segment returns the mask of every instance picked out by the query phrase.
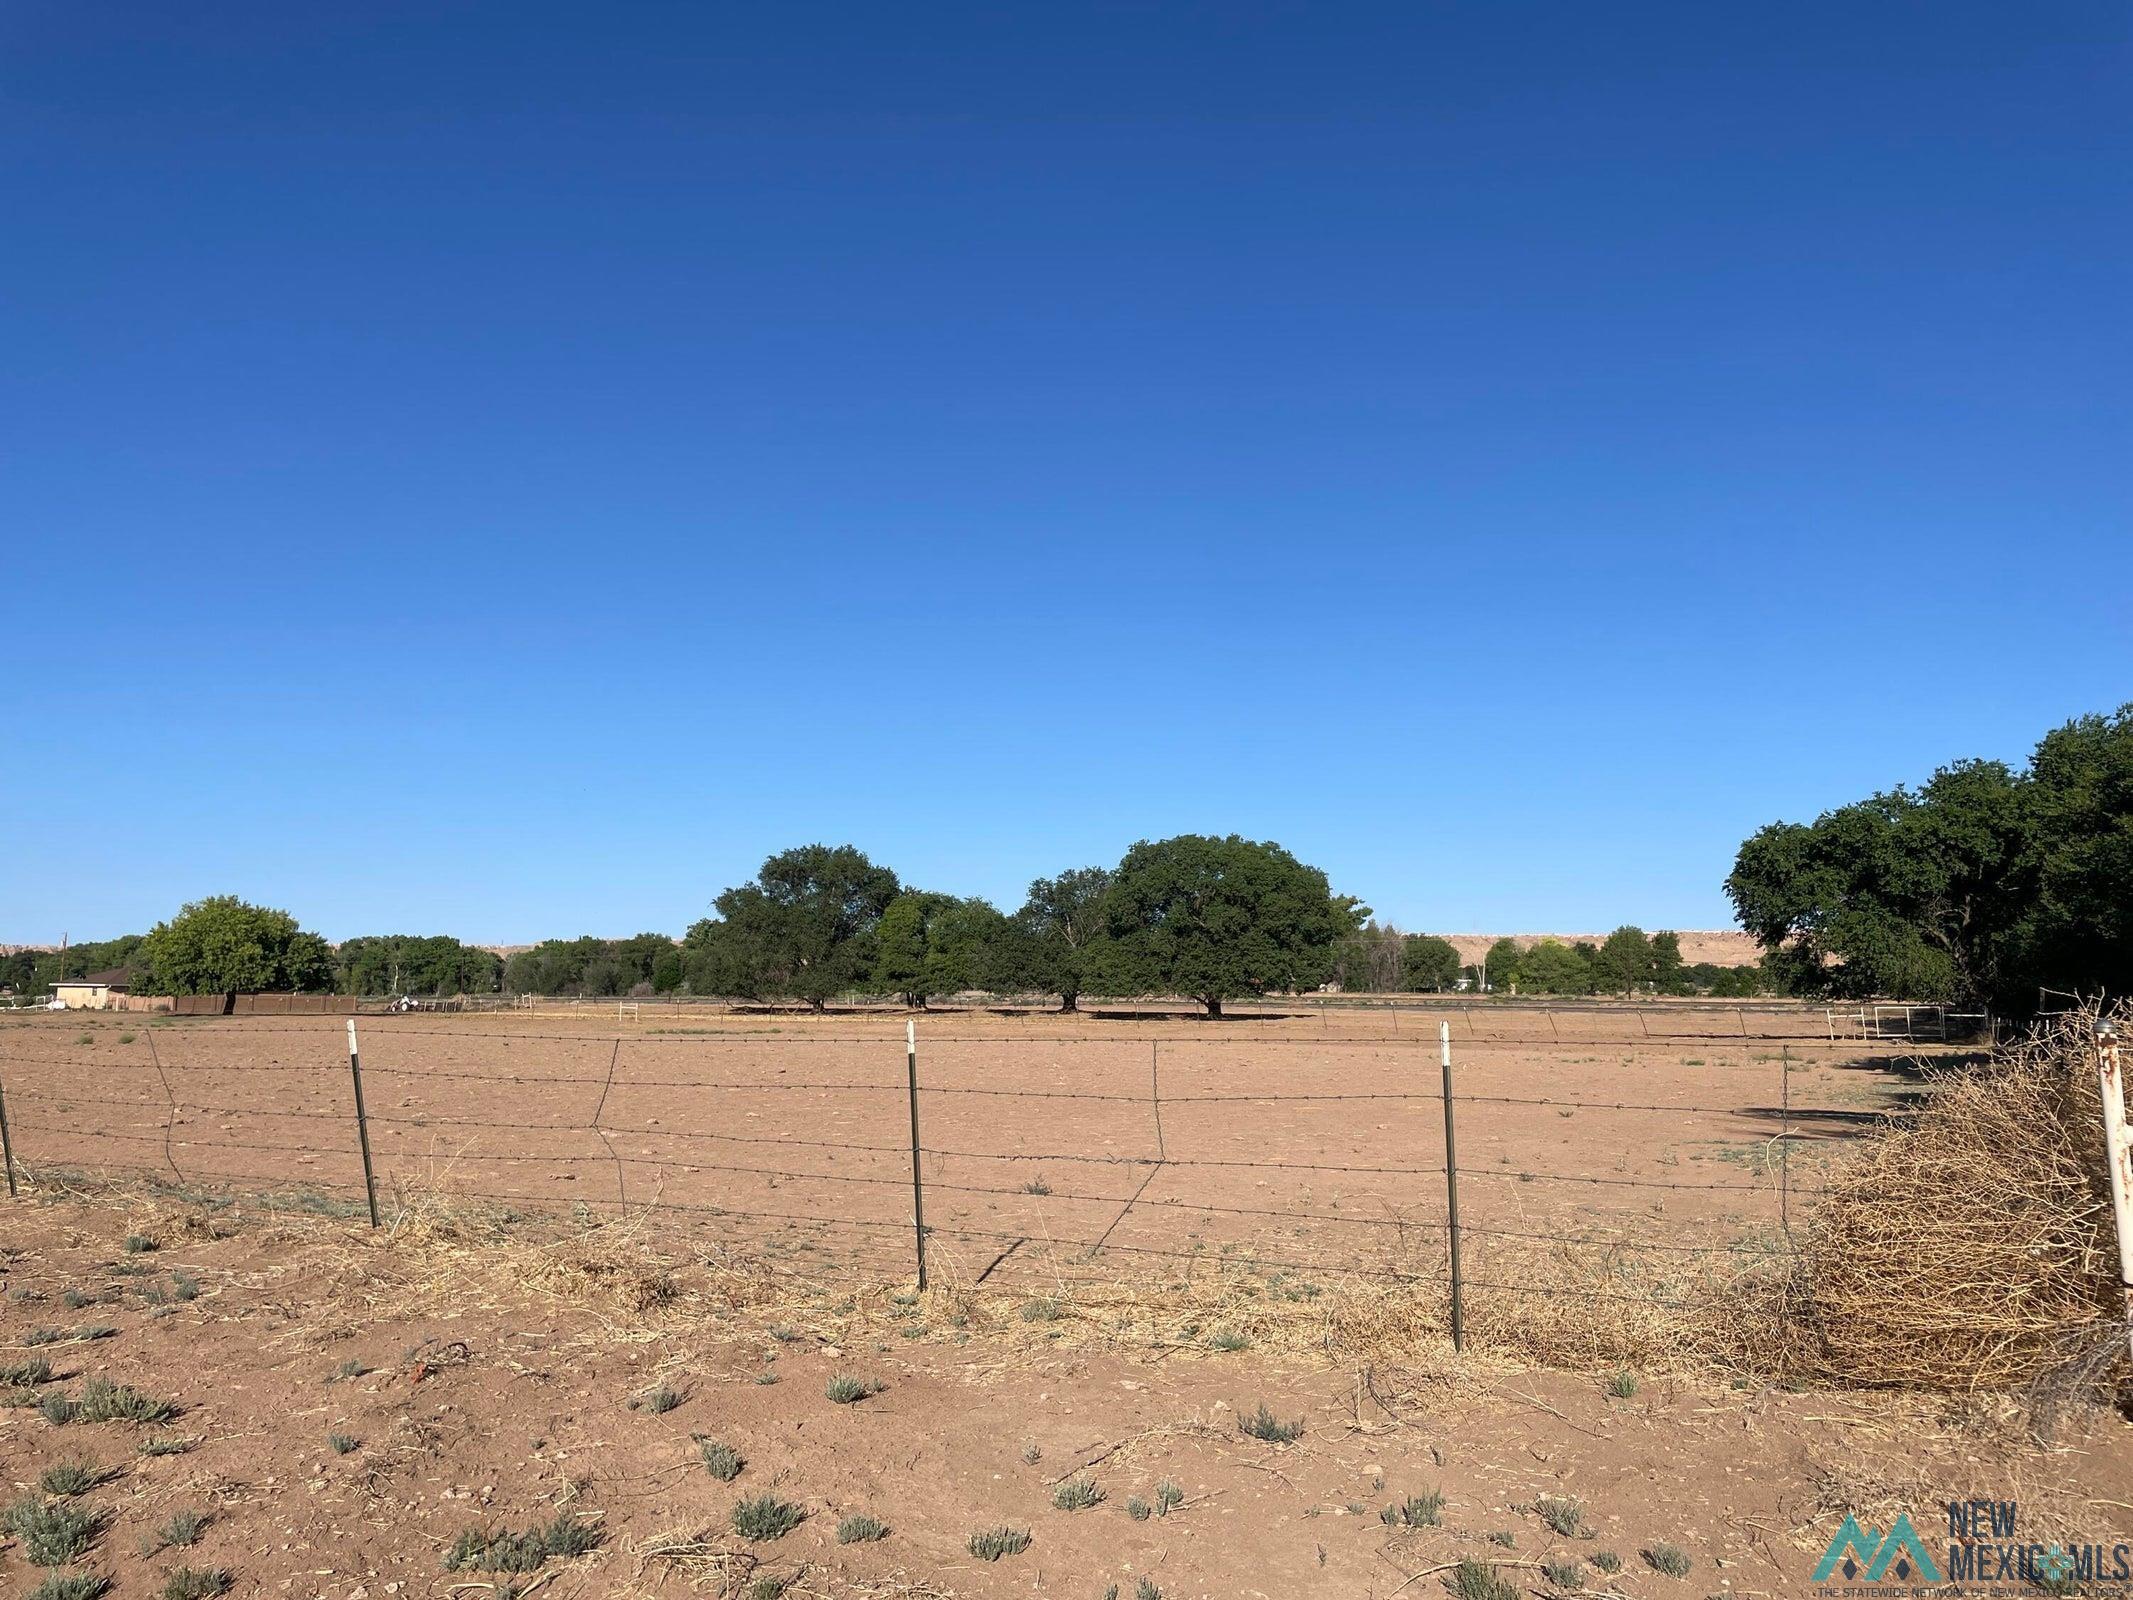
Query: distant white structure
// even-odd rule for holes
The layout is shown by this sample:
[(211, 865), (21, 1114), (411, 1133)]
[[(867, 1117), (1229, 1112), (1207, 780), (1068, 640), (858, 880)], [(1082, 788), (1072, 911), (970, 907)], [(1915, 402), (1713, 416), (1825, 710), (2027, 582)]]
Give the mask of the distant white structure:
[(123, 996), (130, 991), (130, 974), (123, 969), (114, 969), (77, 978), (56, 980), (53, 985), (53, 1009), (110, 1009), (114, 996)]

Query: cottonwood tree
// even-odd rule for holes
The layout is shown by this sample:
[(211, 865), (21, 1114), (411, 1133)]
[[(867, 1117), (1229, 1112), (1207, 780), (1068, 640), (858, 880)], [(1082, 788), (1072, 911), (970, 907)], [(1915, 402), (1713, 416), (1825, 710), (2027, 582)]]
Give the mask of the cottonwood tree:
[(1008, 919), (982, 899), (963, 899), (943, 894), (906, 891), (895, 898), (884, 911), (878, 930), (873, 980), (916, 1009), (922, 1009), (930, 996), (953, 994), (982, 985), (989, 951), (1000, 945)]
[(1594, 974), (1591, 958), (1584, 952), (1592, 947), (1567, 946), (1555, 939), (1543, 938), (1519, 956), (1518, 979), (1522, 991), (1542, 994), (1579, 995), (1592, 993)]
[(1075, 1012), (1090, 975), (1093, 948), (1102, 931), (1102, 908), (1112, 882), (1112, 872), (1101, 867), (1087, 867), (1032, 881), (1026, 901), (1012, 920), (1013, 926), (994, 947), (994, 963), (986, 981), (997, 989), (1032, 988), (1059, 994), (1062, 1011)]
[(1367, 910), (1350, 897), (1333, 895), (1324, 873), (1303, 864), (1277, 844), (1227, 837), (1185, 835), (1136, 845), (1122, 859), (1103, 904), (1103, 933), (1095, 952), (1094, 968), (1104, 992), (1118, 994), (1162, 993), (1189, 996), (1218, 1018), (1225, 1000), (1276, 991), (1295, 992), (1320, 987), (1332, 972), (1337, 944), (1360, 927)]
[(358, 995), (438, 995), (492, 993), (499, 988), (504, 963), (494, 952), (466, 945), (452, 936), (359, 936), (343, 941), (334, 952), (336, 986), (342, 993)]
[(284, 911), (252, 905), (235, 896), (218, 896), (187, 904), (169, 921), (156, 925), (136, 951), (147, 978), (137, 986), (148, 992), (176, 995), (330, 991), (334, 987), (332, 953), (323, 937), (300, 928), (295, 919)]
[(1652, 979), (1653, 957), (1651, 941), (1640, 928), (1633, 925), (1623, 925), (1607, 936), (1598, 949), (1592, 964), (1596, 985), (1612, 993), (1629, 993), (1648, 986)]
[(1773, 823), (1744, 841), (1726, 886), (1741, 923), (1764, 946), (1765, 977), (1787, 992), (1985, 1001), (2003, 1013), (2026, 1014), (2037, 1006), (2040, 988), (2122, 995), (2133, 989), (2133, 704), (2110, 715), (2082, 716), (2046, 734), (2022, 771), (1994, 761), (1961, 761), (1940, 769), (1916, 792), (1900, 787), (1826, 813), (1811, 824)]
[(693, 988), (702, 974), (708, 992), (752, 997), (793, 996), (821, 1011), (829, 999), (864, 982), (873, 970), (880, 919), (901, 888), (894, 872), (874, 864), (855, 847), (814, 844), (768, 857), (755, 881), (725, 890), (714, 903), (719, 916), (694, 925), (686, 939)]
[(1671, 995), (1683, 992), (1685, 985), (1683, 961), (1678, 933), (1662, 929), (1651, 937), (1651, 973), (1653, 985), (1658, 993)]
[(1494, 941), (1485, 954), (1482, 964), (1482, 978), (1486, 988), (1492, 991), (1516, 989), (1520, 977), (1519, 964), (1523, 953), (1517, 942), (1507, 936)]
[(1449, 990), (1455, 986), (1462, 970), (1457, 948), (1447, 939), (1430, 935), (1407, 935), (1402, 954), (1402, 987), (1409, 992)]

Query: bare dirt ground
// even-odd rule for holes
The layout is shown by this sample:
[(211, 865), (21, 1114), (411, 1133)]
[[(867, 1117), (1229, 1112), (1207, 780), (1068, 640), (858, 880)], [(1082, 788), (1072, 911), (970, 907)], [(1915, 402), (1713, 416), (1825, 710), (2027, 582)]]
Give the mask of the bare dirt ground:
[[(1242, 1251), (1302, 1273), (1357, 1268), (1442, 1272), (1446, 1232), (1445, 1131), (1436, 1021), (1452, 1026), (1463, 1223), (1484, 1256), (1492, 1239), (1544, 1234), (1613, 1242), (1654, 1259), (1765, 1241), (1812, 1198), (1826, 1155), (1910, 1091), (1918, 1050), (1830, 1038), (1822, 1012), (1529, 1012), (1453, 1007), (1427, 1017), (1357, 1012), (1210, 1023), (961, 1013), (920, 1019), (920, 1117), (927, 1220), (938, 1255), (972, 1273), (1077, 1274), (1090, 1247), (1153, 1264)], [(499, 1015), (361, 1019), (358, 1029), (379, 1180), (515, 1204), (613, 1210), (656, 1204), (702, 1228), (724, 1227), (870, 1275), (911, 1259), (910, 1118), (903, 1026), (894, 1018), (723, 1017), (626, 1030), (597, 1012), (583, 1025)], [(13, 1103), (18, 1152), (30, 1166), (143, 1171), (185, 1184), (307, 1187), (350, 1197), (362, 1184), (344, 1029), (339, 1019), (225, 1020), (73, 1016), (0, 1024), (0, 1076)]]
[[(1517, 1593), (1557, 1593), (1538, 1564), (1572, 1562), (1595, 1591), (1644, 1596), (1805, 1593), (1815, 1559), (1847, 1511), (1879, 1527), (1904, 1508), (1933, 1536), (1947, 1498), (2018, 1499), (2027, 1527), (2123, 1527), (2133, 1482), (2123, 1423), (2093, 1419), (2048, 1448), (2031, 1443), (2008, 1407), (1973, 1400), (1780, 1391), (1713, 1373), (1533, 1371), (1423, 1343), (1398, 1362), (1346, 1363), (1282, 1339), (1233, 1352), (1126, 1338), (1071, 1300), (1049, 1321), (965, 1295), (823, 1297), (730, 1272), (723, 1258), (680, 1251), (667, 1278), (642, 1222), (541, 1244), (441, 1230), (421, 1214), (381, 1237), (330, 1219), (206, 1211), (107, 1195), (17, 1205), (8, 1215), (0, 1363), (45, 1356), (55, 1373), (0, 1415), (0, 1474), (19, 1495), (56, 1464), (78, 1460), (109, 1476), (80, 1499), (100, 1520), (82, 1566), (114, 1576), (118, 1595), (155, 1593), (177, 1565), (229, 1570), (238, 1595), (368, 1596), (499, 1593), (533, 1580), (554, 1595), (749, 1594), (1097, 1597), (1147, 1581), (1169, 1597), (1435, 1595), (1458, 1559), (1489, 1561)], [(537, 1528), (569, 1509), (600, 1532), (600, 1548), (517, 1577), (444, 1568), (463, 1533)], [(47, 1421), (30, 1396), (79, 1393), (103, 1376), (175, 1402), (176, 1415), (152, 1425)], [(732, 1531), (735, 1502), (768, 1492), (806, 1515), (783, 1537), (753, 1542)], [(990, 1564), (969, 1554), (971, 1535), (997, 1525), (1029, 1532), (1028, 1549)], [(1436, 1526), (1389, 1528), (1382, 1509), (1433, 1492), (1445, 1497)], [(1245, 1437), (1237, 1422), (1263, 1405), (1302, 1431), (1287, 1445)], [(0, 1548), (0, 1591), (23, 1594), (38, 1577), (20, 1545)], [(157, 1531), (188, 1510), (208, 1518), (196, 1545), (157, 1549)], [(1104, 1498), (1082, 1511), (1055, 1507), (1057, 1485), (1085, 1473)], [(705, 1469), (701, 1438), (728, 1444), (746, 1463), (730, 1483)], [(861, 1513), (887, 1526), (879, 1541), (839, 1544), (839, 1523)], [(1543, 1497), (1575, 1499), (1580, 1522), (1565, 1535), (1542, 1520)], [(1662, 1576), (1641, 1553), (1668, 1544), (1688, 1557), (1686, 1577)], [(882, 1386), (853, 1405), (825, 1393), (839, 1374)], [(1167, 1481), (1181, 1498), (1165, 1515), (1136, 1516)], [(87, 1327), (112, 1331), (80, 1342), (31, 1343)], [(644, 1397), (664, 1385), (680, 1403), (656, 1413)]]
[[(1451, 1013), (1473, 1351), (1455, 1358), (1443, 1327), (1443, 1109), (1433, 1027), (1359, 1014), (1220, 1024), (941, 1015), (918, 1022), (933, 1291), (913, 1292), (903, 1028), (893, 1019), (740, 1018), (689, 1034), (487, 1016), (359, 1021), (388, 1228), (365, 1227), (340, 1023), (12, 1018), (0, 1033), (0, 1081), (31, 1190), (4, 1217), (0, 1367), (45, 1358), (55, 1371), (0, 1411), (0, 1468), (15, 1495), (76, 1456), (114, 1474), (81, 1498), (103, 1519), (85, 1564), (146, 1595), (178, 1564), (230, 1569), (237, 1593), (359, 1598), (538, 1586), (559, 1596), (684, 1593), (1134, 1596), (1438, 1594), (1458, 1559), (1488, 1561), (1517, 1592), (1559, 1593), (1570, 1562), (1594, 1591), (1663, 1596), (1799, 1593), (1844, 1514), (1881, 1527), (1901, 1508), (1944, 1544), (1948, 1498), (2017, 1499), (2026, 1529), (2123, 1531), (2133, 1519), (2133, 1453), (2123, 1421), (2086, 1414), (2044, 1445), (2000, 1400), (1784, 1390), (1674, 1350), (1625, 1291), (1680, 1294), (1776, 1243), (1782, 1171), (1799, 1221), (1825, 1164), (1916, 1081), (1890, 1045), (1830, 1040), (1821, 1014)], [(514, 1576), (444, 1567), (462, 1533), (531, 1528), (572, 1508), (601, 1533), (599, 1549)], [(132, 1384), (181, 1408), (165, 1423), (53, 1422), (35, 1402), (96, 1377)], [(735, 1503), (767, 1492), (807, 1514), (774, 1540), (734, 1532)], [(994, 1525), (1029, 1531), (1027, 1550), (984, 1563), (967, 1541)], [(19, 1539), (0, 1549), (0, 1593), (28, 1593), (38, 1578)], [(147, 1550), (181, 1510), (209, 1516), (197, 1546)], [(1441, 1491), (1436, 1525), (1389, 1527), (1385, 1507)], [(730, 1483), (706, 1470), (698, 1435), (730, 1444), (747, 1462)], [(1104, 1498), (1082, 1511), (1054, 1506), (1058, 1485), (1086, 1471)], [(1261, 1405), (1302, 1432), (1278, 1444), (1239, 1431)], [(1689, 1557), (1687, 1577), (1664, 1576), (1643, 1554), (1669, 1544)], [(1543, 1496), (1580, 1502), (1572, 1533), (1547, 1526)], [(840, 1544), (839, 1522), (864, 1512), (887, 1537)], [(883, 1387), (850, 1405), (824, 1391), (841, 1374)], [(1167, 1481), (1183, 1498), (1143, 1518)]]

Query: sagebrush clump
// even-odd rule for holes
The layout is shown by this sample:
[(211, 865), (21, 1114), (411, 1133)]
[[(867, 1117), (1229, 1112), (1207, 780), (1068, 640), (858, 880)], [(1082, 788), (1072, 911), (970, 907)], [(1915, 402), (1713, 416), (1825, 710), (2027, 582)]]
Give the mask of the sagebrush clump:
[(968, 1542), (970, 1553), (979, 1559), (991, 1562), (1027, 1551), (1032, 1541), (1030, 1530), (1005, 1526), (998, 1526), (973, 1533)]

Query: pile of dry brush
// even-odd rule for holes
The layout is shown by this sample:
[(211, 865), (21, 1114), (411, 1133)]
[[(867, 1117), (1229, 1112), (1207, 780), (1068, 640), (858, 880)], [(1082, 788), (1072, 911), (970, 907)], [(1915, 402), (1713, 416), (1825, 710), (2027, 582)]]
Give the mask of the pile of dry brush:
[(2133, 1005), (2084, 1011), (2052, 1018), (1983, 1064), (1933, 1077), (1916, 1116), (1883, 1132), (1840, 1172), (1784, 1276), (1743, 1290), (1758, 1313), (1733, 1321), (1749, 1364), (1800, 1378), (1851, 1385), (1952, 1389), (2034, 1389), (2055, 1398), (2093, 1397), (2129, 1379), (2124, 1311), (2109, 1195), (2096, 1064), (2099, 1021), (2133, 1034)]

